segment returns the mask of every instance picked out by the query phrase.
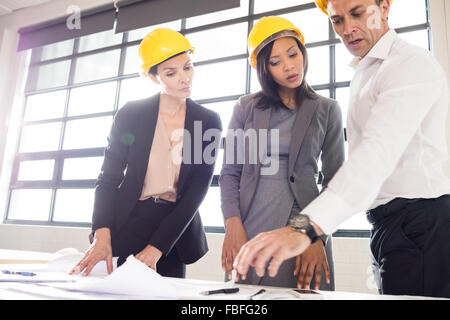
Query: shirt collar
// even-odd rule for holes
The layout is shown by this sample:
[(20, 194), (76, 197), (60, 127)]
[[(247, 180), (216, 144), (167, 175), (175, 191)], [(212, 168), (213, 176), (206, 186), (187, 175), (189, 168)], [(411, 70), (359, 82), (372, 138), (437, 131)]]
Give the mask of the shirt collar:
[(349, 65), (355, 69), (360, 63), (360, 62), (365, 60), (369, 58), (385, 60), (388, 56), (394, 42), (397, 38), (397, 34), (394, 29), (390, 29), (385, 35), (381, 37), (378, 41), (364, 58), (356, 57), (353, 59)]

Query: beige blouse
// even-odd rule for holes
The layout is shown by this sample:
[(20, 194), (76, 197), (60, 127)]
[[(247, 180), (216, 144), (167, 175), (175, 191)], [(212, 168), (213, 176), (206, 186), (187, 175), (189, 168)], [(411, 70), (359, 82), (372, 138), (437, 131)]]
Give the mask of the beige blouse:
[[(177, 187), (182, 159), (183, 133), (184, 126), (171, 131), (166, 126), (163, 116), (159, 112), (157, 121), (145, 178), (140, 200), (144, 200), (150, 197), (160, 198), (169, 201), (175, 202), (177, 198)], [(185, 109), (177, 112), (173, 119), (171, 119), (171, 123), (180, 123), (184, 122), (185, 114)]]

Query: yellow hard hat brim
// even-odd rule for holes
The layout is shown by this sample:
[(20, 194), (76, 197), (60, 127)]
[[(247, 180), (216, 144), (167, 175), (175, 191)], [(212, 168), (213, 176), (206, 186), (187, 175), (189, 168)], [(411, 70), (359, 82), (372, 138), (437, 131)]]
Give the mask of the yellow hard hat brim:
[(180, 33), (174, 30), (167, 28), (159, 28), (155, 29), (144, 37), (139, 46), (139, 56), (142, 62), (141, 67), (141, 75), (148, 75), (150, 68), (169, 59), (174, 56), (184, 52), (193, 53), (194, 49), (186, 38)]
[[(324, 13), (328, 16), (329, 16), (329, 14), (327, 8), (327, 0), (315, 0), (315, 3), (318, 8)], [(392, 4), (394, 0), (390, 0), (391, 5)]]
[(172, 57), (177, 55), (183, 52), (188, 52), (186, 53), (192, 54), (194, 53), (195, 47), (191, 47), (184, 50), (184, 49), (177, 52), (172, 52), (166, 56), (161, 57), (158, 61), (153, 62), (150, 66), (150, 64), (145, 64), (141, 65), (141, 76), (149, 76), (149, 72), (150, 68), (163, 62), (171, 58)]
[(304, 45), (305, 43), (303, 33), (288, 20), (282, 17), (274, 16), (268, 16), (266, 17), (262, 17), (253, 27), (249, 34), (248, 38), (248, 42), (249, 62), (252, 67), (256, 69), (257, 61), (257, 53), (261, 50), (262, 46), (266, 45), (276, 39), (272, 37), (280, 32), (289, 30), (293, 31), (293, 34), (288, 36), (292, 36), (296, 38)]
[(288, 30), (283, 30), (279, 32), (274, 34), (275, 35), (279, 34), (278, 35), (278, 36), (266, 38), (258, 47), (253, 50), (249, 58), (250, 65), (254, 68), (256, 68), (257, 64), (257, 58), (256, 58), (258, 54), (262, 49), (262, 48), (266, 46), (270, 43), (280, 38), (285, 37), (292, 37), (297, 39), (305, 46), (305, 42), (303, 34), (298, 28), (295, 28), (291, 29), (287, 29), (293, 32), (292, 33), (288, 35), (283, 32)]

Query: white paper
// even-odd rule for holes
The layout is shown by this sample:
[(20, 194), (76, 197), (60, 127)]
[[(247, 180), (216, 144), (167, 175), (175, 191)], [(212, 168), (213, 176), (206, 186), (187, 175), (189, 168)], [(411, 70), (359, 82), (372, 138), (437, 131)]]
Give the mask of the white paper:
[(105, 278), (93, 281), (78, 283), (78, 289), (81, 290), (91, 292), (116, 294), (133, 296), (145, 298), (153, 298), (176, 299), (178, 298), (177, 292), (174, 286), (166, 279), (137, 259), (131, 254), (124, 264), (119, 267), (112, 273)]
[[(84, 257), (84, 253), (69, 251), (64, 252), (61, 250), (56, 253), (58, 256), (49, 262), (47, 267), (47, 271), (56, 272), (64, 272), (69, 273), (75, 266)], [(102, 260), (94, 267), (90, 273), (90, 276), (108, 276), (106, 261)], [(114, 256), (113, 261), (113, 270), (117, 268), (117, 262), (118, 258)], [(60, 256), (59, 253), (64, 253)]]

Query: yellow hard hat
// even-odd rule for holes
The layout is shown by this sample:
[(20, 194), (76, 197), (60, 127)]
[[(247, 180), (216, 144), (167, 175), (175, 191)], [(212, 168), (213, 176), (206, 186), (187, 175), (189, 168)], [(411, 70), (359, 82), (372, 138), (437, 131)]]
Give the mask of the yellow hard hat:
[[(329, 14), (327, 8), (327, 0), (315, 0), (316, 6), (323, 12), (327, 15), (329, 16)], [(391, 5), (392, 3), (395, 0), (390, 0)]]
[(181, 52), (189, 51), (189, 53), (193, 53), (194, 49), (186, 38), (180, 33), (171, 29), (165, 28), (158, 28), (146, 35), (139, 45), (139, 56), (142, 63), (141, 67), (142, 71), (142, 75), (147, 76), (150, 68), (160, 63)]
[[(260, 19), (253, 27), (248, 36), (248, 42), (249, 60), (252, 67), (256, 69), (257, 61), (257, 56), (261, 49), (271, 42), (281, 37), (290, 36), (297, 38), (304, 46), (305, 42), (303, 33), (288, 20), (284, 18), (275, 16), (268, 16)], [(286, 32), (280, 32), (282, 31), (288, 31)]]

